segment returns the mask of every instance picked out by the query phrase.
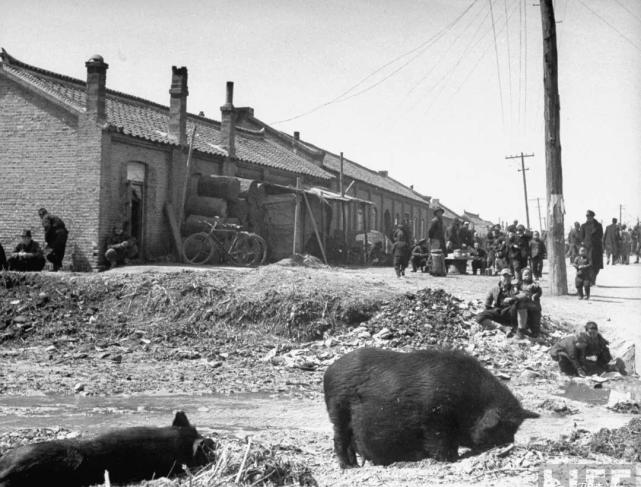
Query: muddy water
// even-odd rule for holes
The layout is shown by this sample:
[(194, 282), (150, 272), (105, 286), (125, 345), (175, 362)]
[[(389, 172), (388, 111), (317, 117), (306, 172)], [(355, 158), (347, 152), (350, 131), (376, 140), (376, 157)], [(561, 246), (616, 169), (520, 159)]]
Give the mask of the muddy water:
[(72, 396), (0, 396), (0, 432), (24, 428), (49, 427), (54, 425), (93, 434), (114, 428), (143, 425), (169, 426), (175, 410), (184, 410), (190, 420), (203, 433), (214, 430), (227, 432), (239, 435), (253, 434), (259, 431), (300, 429), (315, 432), (330, 432), (331, 428), (322, 402), (299, 401), (263, 394), (240, 394), (231, 396), (213, 395), (201, 396), (169, 395), (92, 397)]

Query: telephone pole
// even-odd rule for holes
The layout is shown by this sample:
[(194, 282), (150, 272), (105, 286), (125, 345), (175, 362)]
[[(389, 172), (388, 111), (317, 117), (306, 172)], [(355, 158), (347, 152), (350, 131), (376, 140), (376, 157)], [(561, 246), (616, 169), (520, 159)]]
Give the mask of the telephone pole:
[(542, 24), (543, 50), (544, 114), (545, 124), (546, 178), (547, 213), (547, 224), (548, 228), (547, 245), (551, 295), (566, 295), (568, 291), (565, 257), (565, 241), (564, 218), (565, 208), (563, 194), (561, 153), (558, 78), (558, 61), (555, 18), (553, 4), (553, 0), (540, 0)]
[(619, 223), (621, 224), (623, 223), (622, 218), (622, 213), (623, 205), (621, 204), (619, 204)]
[(510, 159), (521, 158), (521, 169), (517, 170), (522, 173), (523, 178), (524, 196), (525, 204), (527, 228), (530, 228), (529, 207), (528, 203), (527, 188), (526, 176), (525, 171), (530, 169), (529, 168), (525, 168), (524, 163), (524, 157), (534, 157), (534, 154), (525, 154), (521, 151), (520, 155), (506, 156), (505, 159)]
[(533, 201), (535, 200), (537, 203), (538, 216), (539, 222), (540, 232), (543, 232), (544, 228), (543, 223), (541, 212), (540, 197), (530, 199)]

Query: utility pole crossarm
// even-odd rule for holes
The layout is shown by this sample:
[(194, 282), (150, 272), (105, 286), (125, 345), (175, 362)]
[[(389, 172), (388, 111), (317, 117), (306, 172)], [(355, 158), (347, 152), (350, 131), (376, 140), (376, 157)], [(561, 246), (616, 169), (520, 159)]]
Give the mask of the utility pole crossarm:
[(527, 190), (527, 185), (525, 173), (526, 170), (529, 170), (529, 168), (525, 168), (524, 161), (525, 157), (534, 157), (534, 153), (530, 154), (525, 154), (522, 152), (518, 155), (506, 156), (505, 159), (512, 159), (521, 158), (521, 168), (517, 171), (522, 172), (523, 180), (524, 191), (524, 195), (526, 214), (526, 219), (527, 227), (530, 228), (530, 223), (529, 210)]

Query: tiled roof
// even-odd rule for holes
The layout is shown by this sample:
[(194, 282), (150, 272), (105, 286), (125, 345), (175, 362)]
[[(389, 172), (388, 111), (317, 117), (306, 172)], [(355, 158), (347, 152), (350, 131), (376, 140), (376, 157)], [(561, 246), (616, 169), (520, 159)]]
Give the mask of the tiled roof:
[[(124, 134), (163, 144), (178, 145), (175, 139), (168, 135), (169, 108), (165, 106), (146, 100), (108, 89), (106, 95), (107, 122), (112, 128)], [(334, 176), (316, 165), (268, 139), (258, 132), (252, 134), (242, 130), (236, 130), (236, 158), (241, 160), (298, 174), (306, 175), (325, 180), (333, 179)], [(86, 98), (86, 82), (25, 64), (8, 55), (3, 49), (0, 64), (0, 69), (38, 89), (77, 111), (84, 111)], [(193, 148), (204, 153), (226, 156), (228, 152), (221, 146), (222, 140), (220, 122), (188, 114), (188, 134), (192, 131), (195, 124), (197, 130)]]
[[(346, 158), (343, 158), (343, 171), (344, 175), (357, 181), (361, 181), (371, 185), (422, 203), (427, 205), (430, 198), (422, 195), (392, 178), (379, 173), (379, 172), (369, 169)], [(295, 143), (305, 151), (313, 159), (321, 162), (323, 167), (336, 173), (340, 173), (340, 157), (317, 146), (307, 141), (299, 140), (295, 141), (291, 135), (274, 129), (258, 119), (251, 117), (251, 121), (258, 126), (266, 128), (268, 133), (278, 139), (287, 146), (291, 146)]]
[[(426, 200), (410, 188), (388, 176), (385, 176), (375, 171), (371, 170), (343, 157), (343, 172), (345, 176), (371, 185), (422, 203), (427, 204)], [(340, 157), (334, 154), (326, 152), (323, 162), (323, 167), (335, 172), (340, 172)]]

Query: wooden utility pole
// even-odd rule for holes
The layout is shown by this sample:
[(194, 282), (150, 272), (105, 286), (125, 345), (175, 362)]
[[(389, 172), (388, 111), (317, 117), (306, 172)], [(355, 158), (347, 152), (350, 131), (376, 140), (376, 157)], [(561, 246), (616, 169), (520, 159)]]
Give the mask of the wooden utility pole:
[(539, 222), (540, 232), (543, 232), (544, 229), (541, 211), (540, 199), (542, 198), (536, 197), (538, 198), (534, 198), (531, 200), (536, 200), (537, 203), (538, 215)]
[(553, 0), (540, 0), (542, 22), (544, 77), (544, 106), (545, 128), (547, 218), (548, 226), (547, 247), (551, 295), (564, 295), (568, 293), (565, 253), (564, 207), (560, 134), (560, 108), (558, 88), (558, 65), (555, 18), (553, 4)]
[(524, 157), (534, 157), (534, 154), (525, 154), (521, 151), (520, 155), (506, 156), (505, 159), (510, 159), (521, 158), (521, 168), (518, 172), (522, 172), (524, 192), (524, 196), (526, 215), (526, 220), (527, 228), (530, 229), (529, 206), (528, 201), (526, 176), (525, 171), (530, 169), (529, 168), (525, 168), (524, 163)]

